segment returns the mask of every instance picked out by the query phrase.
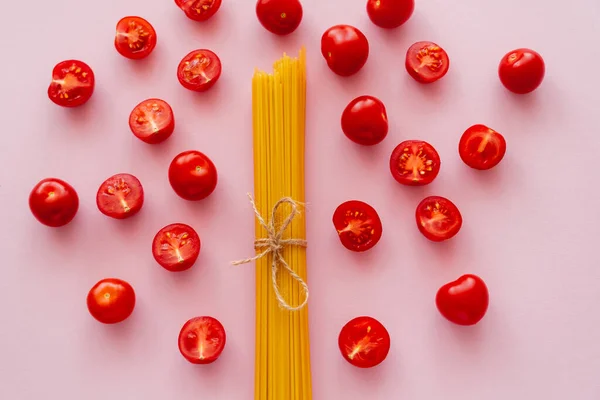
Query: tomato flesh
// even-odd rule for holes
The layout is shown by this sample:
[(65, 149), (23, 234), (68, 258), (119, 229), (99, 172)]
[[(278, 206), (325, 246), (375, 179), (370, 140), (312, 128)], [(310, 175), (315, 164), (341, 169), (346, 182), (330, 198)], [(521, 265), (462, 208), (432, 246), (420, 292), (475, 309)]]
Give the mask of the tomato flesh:
[(472, 168), (480, 170), (487, 170), (492, 168), (499, 164), (505, 156), (506, 150), (506, 142), (503, 136), (494, 130), (484, 125), (479, 124), (470, 127), (463, 134), (459, 143), (459, 154), (464, 163)]
[(116, 219), (125, 219), (131, 217), (139, 212), (143, 206), (144, 198), (144, 192), (141, 183), (135, 176), (128, 174), (118, 174), (109, 178), (102, 183), (97, 193), (96, 201), (98, 208), (103, 214)]
[(385, 106), (380, 100), (372, 96), (360, 96), (349, 103), (343, 113), (341, 123), (343, 131), (348, 138), (357, 144), (366, 145), (374, 145), (380, 143), (387, 136), (389, 127), (388, 124), (388, 119)]
[(295, 31), (301, 23), (303, 15), (303, 9), (299, 0), (258, 0), (256, 7), (256, 12), (259, 20), (265, 29), (277, 35), (287, 35)]
[(50, 227), (60, 227), (65, 225), (72, 221), (78, 211), (79, 203), (79, 198), (74, 188), (69, 184), (62, 180), (54, 178), (48, 178), (39, 182), (32, 190), (29, 197), (29, 206), (32, 213), (39, 222)]
[(375, 209), (368, 204), (361, 201), (353, 200), (341, 204), (335, 211), (333, 217), (333, 223), (341, 242), (347, 249), (357, 252), (364, 252), (374, 247), (380, 241), (382, 234), (382, 223)]
[(212, 51), (204, 49), (200, 49), (191, 52), (183, 58), (178, 67), (178, 79), (182, 86), (190, 90), (200, 92), (208, 90), (216, 83), (220, 76), (222, 68), (219, 57)]
[(153, 241), (152, 250), (154, 258), (161, 266), (169, 271), (176, 272), (187, 270), (193, 266), (199, 255), (201, 246), (201, 242), (199, 236), (193, 228), (187, 225), (178, 223), (169, 225), (161, 229), (156, 235)]
[(462, 226), (462, 216), (456, 205), (446, 198), (438, 196), (430, 196), (421, 201), (416, 210), (416, 220), (419, 231), (428, 239), (437, 242), (447, 240), (455, 236), (460, 230)]
[(383, 362), (389, 353), (391, 343), (389, 334), (385, 327), (378, 321), (372, 317), (362, 316), (349, 321), (342, 329), (339, 335), (338, 343), (342, 356), (351, 364), (360, 368), (371, 368)]
[(462, 276), (458, 279), (443, 286), (439, 290), (436, 296), (436, 304), (439, 311), (445, 318), (454, 323), (459, 325), (468, 326), (477, 324), (486, 314), (489, 304), (489, 294), (488, 289), (485, 283), (480, 277), (470, 274)]
[(218, 177), (216, 168), (212, 161), (205, 155), (201, 152), (192, 150), (181, 153), (174, 158), (169, 168), (169, 180), (173, 189), (178, 195), (184, 199), (192, 201), (202, 200), (210, 195), (216, 188)]
[(157, 41), (157, 35), (152, 25), (143, 18), (130, 16), (122, 18), (117, 24), (114, 44), (117, 51), (123, 56), (130, 59), (142, 59), (148, 56), (155, 48)]
[(136, 301), (135, 293), (133, 287), (125, 281), (113, 278), (110, 278), (102, 280), (95, 284), (89, 292), (87, 298), (87, 304), (90, 314), (98, 321), (105, 324), (113, 324), (121, 322), (128, 318), (132, 313), (134, 309)]
[(429, 184), (436, 178), (439, 173), (441, 163), (439, 155), (435, 149), (427, 142), (416, 140), (410, 140), (401, 143), (396, 147), (392, 153), (390, 160), (390, 170), (395, 180), (404, 185), (415, 186), (420, 186)]
[(410, 18), (413, 13), (415, 4), (413, 0), (368, 0), (367, 5), (367, 11), (370, 18), (373, 23), (381, 28), (392, 29), (396, 28), (402, 25)]
[(184, 358), (194, 364), (209, 364), (217, 360), (224, 348), (226, 343), (226, 334), (223, 326), (217, 319), (207, 316), (192, 318), (185, 323), (180, 332), (178, 342), (179, 349)]
[(131, 130), (136, 137), (148, 144), (155, 144), (163, 142), (171, 136), (175, 127), (175, 121), (172, 109), (168, 103), (159, 99), (147, 99), (136, 106), (132, 111), (129, 118), (129, 125)]
[(355, 27), (347, 25), (336, 25), (327, 30), (322, 37), (321, 44), (321, 52), (331, 70), (335, 73), (341, 76), (350, 76), (358, 72), (366, 64), (369, 53), (369, 44), (365, 35)]
[(447, 54), (441, 47), (434, 43), (433, 42), (418, 42), (412, 45), (407, 51), (405, 65), (406, 69), (410, 76), (414, 78), (418, 82), (426, 84), (434, 82), (445, 76), (449, 68), (449, 58)]
[(77, 60), (67, 60), (59, 63), (55, 66), (52, 72), (52, 80), (48, 88), (48, 96), (52, 102), (63, 107), (75, 107), (80, 106), (87, 102), (92, 96), (95, 86), (95, 78), (92, 69), (86, 64)]
[(178, 7), (182, 9), (188, 18), (197, 21), (205, 21), (214, 16), (221, 6), (222, 0), (174, 0)]
[(502, 58), (499, 67), (499, 76), (502, 83), (507, 89), (516, 94), (524, 94), (532, 92), (541, 85), (545, 75), (545, 64), (543, 59), (540, 54), (530, 49), (522, 48), (511, 51)]

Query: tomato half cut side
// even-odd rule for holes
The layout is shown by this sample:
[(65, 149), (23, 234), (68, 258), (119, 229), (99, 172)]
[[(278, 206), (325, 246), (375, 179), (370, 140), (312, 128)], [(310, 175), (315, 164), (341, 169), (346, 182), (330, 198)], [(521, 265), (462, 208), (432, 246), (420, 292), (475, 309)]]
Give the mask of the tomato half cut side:
[(369, 146), (380, 143), (387, 136), (389, 127), (386, 109), (382, 101), (372, 96), (360, 96), (349, 103), (342, 115), (341, 123), (343, 132), (349, 139), (358, 144)]
[(272, 33), (283, 36), (291, 33), (295, 31), (301, 23), (303, 15), (303, 9), (299, 0), (258, 0), (256, 7), (257, 16), (263, 27)]
[(450, 239), (456, 235), (461, 229), (463, 220), (460, 211), (456, 205), (446, 198), (438, 196), (430, 196), (421, 201), (416, 210), (416, 220), (419, 231), (428, 239), (432, 241), (439, 242)]
[(207, 316), (204, 316), (191, 319), (185, 323), (180, 332), (178, 342), (178, 346), (181, 353), (185, 359), (194, 364), (209, 364), (217, 360), (221, 354), (226, 344), (226, 335), (224, 327), (217, 319)]
[(163, 142), (171, 136), (175, 127), (175, 122), (173, 110), (168, 103), (160, 99), (147, 99), (137, 105), (132, 111), (129, 118), (129, 125), (132, 132), (136, 137), (148, 144), (157, 144)]
[(129, 16), (121, 19), (117, 24), (114, 44), (117, 51), (123, 56), (130, 59), (142, 59), (148, 56), (155, 48), (157, 41), (157, 36), (154, 28), (148, 21), (140, 17), (133, 16)]
[(436, 305), (440, 313), (449, 321), (462, 326), (469, 326), (477, 324), (485, 315), (489, 306), (489, 291), (484, 281), (478, 276), (471, 274), (466, 274), (454, 281), (446, 284), (439, 289), (436, 296)]
[(339, 335), (338, 342), (339, 348), (343, 357), (351, 364), (360, 368), (370, 368), (378, 365), (385, 360), (389, 352), (391, 342), (389, 333), (383, 325), (374, 318), (366, 316), (362, 316), (349, 321), (342, 329)]
[(355, 74), (366, 64), (369, 54), (369, 44), (365, 35), (358, 29), (349, 25), (336, 25), (327, 30), (323, 35), (321, 41), (321, 52), (331, 70), (338, 75), (346, 77)]
[(180, 9), (185, 13), (187, 17), (195, 21), (205, 21), (215, 15), (221, 6), (222, 0), (175, 0), (175, 2)]
[(193, 150), (183, 152), (176, 156), (171, 163), (168, 174), (170, 183), (174, 191), (182, 198), (186, 200), (195, 201), (201, 200), (209, 196), (215, 189), (218, 181), (218, 177), (216, 168), (212, 161), (205, 155), (198, 151)]
[(200, 49), (191, 52), (183, 58), (178, 67), (177, 77), (183, 87), (190, 90), (200, 92), (208, 90), (217, 82), (220, 77), (222, 68), (220, 58), (213, 52), (206, 49)]
[(487, 170), (492, 168), (499, 164), (505, 156), (506, 150), (506, 142), (503, 136), (494, 130), (484, 125), (478, 124), (467, 129), (462, 136), (459, 143), (459, 154), (464, 163), (470, 167), (479, 170)]
[(375, 209), (368, 204), (361, 201), (353, 200), (342, 203), (335, 211), (333, 217), (333, 223), (341, 242), (347, 249), (357, 252), (363, 252), (372, 248), (378, 243), (382, 236), (382, 224), (378, 214)]
[(161, 229), (156, 235), (153, 241), (152, 252), (155, 259), (162, 267), (171, 272), (178, 272), (186, 270), (192, 267), (196, 261), (199, 255), (201, 247), (201, 241), (196, 231), (191, 227), (185, 224), (176, 223), (167, 226)]
[(117, 174), (109, 178), (102, 183), (97, 193), (96, 201), (99, 210), (105, 215), (117, 219), (125, 219), (131, 217), (140, 211), (144, 202), (144, 192), (140, 181), (134, 176), (130, 174)]
[(102, 280), (95, 284), (89, 292), (87, 298), (87, 304), (90, 314), (98, 321), (105, 324), (113, 324), (121, 322), (128, 318), (132, 313), (135, 307), (136, 299), (135, 292), (132, 286), (127, 282), (120, 279), (112, 278)]
[(439, 174), (441, 163), (439, 155), (433, 146), (426, 142), (417, 140), (410, 140), (401, 143), (396, 147), (392, 153), (390, 160), (390, 168), (392, 175), (396, 181), (404, 185), (415, 186), (422, 186), (431, 183)]
[(445, 76), (449, 68), (449, 58), (445, 50), (436, 44), (431, 42), (424, 41), (413, 44), (407, 51), (405, 64), (407, 72), (417, 81), (425, 84), (434, 82)]
[(91, 97), (94, 91), (95, 85), (95, 77), (93, 71), (88, 65), (81, 61), (75, 60), (67, 60), (59, 63), (55, 66), (52, 72), (52, 80), (48, 88), (48, 96), (51, 101), (60, 106), (65, 107), (77, 107), (86, 103)]
[(39, 182), (32, 190), (29, 197), (29, 206), (32, 213), (39, 222), (50, 227), (60, 227), (65, 225), (72, 221), (78, 211), (79, 205), (79, 199), (77, 193), (73, 187), (65, 181), (55, 178), (48, 178)]
[(501, 82), (510, 91), (517, 94), (524, 94), (532, 92), (541, 85), (545, 75), (545, 62), (540, 54), (531, 49), (521, 48), (512, 51), (506, 54), (500, 62), (498, 71)]
[(402, 25), (410, 18), (413, 13), (415, 5), (414, 0), (368, 0), (367, 5), (367, 10), (369, 17), (374, 24), (382, 28), (389, 29), (393, 29)]

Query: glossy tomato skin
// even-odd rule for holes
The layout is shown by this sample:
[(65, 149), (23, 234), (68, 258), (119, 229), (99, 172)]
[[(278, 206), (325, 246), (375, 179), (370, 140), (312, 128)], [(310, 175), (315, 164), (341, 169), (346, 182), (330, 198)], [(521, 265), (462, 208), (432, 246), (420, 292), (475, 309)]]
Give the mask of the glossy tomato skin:
[(321, 48), (322, 54), (331, 70), (335, 73), (341, 76), (350, 76), (356, 73), (366, 64), (369, 53), (369, 44), (365, 35), (355, 27), (347, 25), (336, 25), (327, 30), (322, 37), (321, 44)]
[(256, 7), (256, 12), (259, 20), (264, 28), (273, 33), (281, 36), (290, 34), (296, 30), (302, 21), (303, 13), (303, 9), (299, 0), (258, 0)]
[(182, 9), (188, 18), (192, 19), (192, 20), (201, 22), (207, 20), (216, 14), (222, 4), (222, 0), (175, 0), (175, 2), (180, 9)]
[(145, 58), (151, 54), (155, 47), (157, 42), (157, 37), (156, 32), (152, 25), (146, 20), (140, 17), (133, 16), (129, 16), (121, 19), (117, 24), (114, 44), (117, 51), (123, 56), (127, 58), (136, 60)]
[(95, 85), (95, 77), (91, 68), (83, 62), (78, 60), (67, 60), (59, 63), (55, 66), (52, 72), (52, 80), (48, 88), (48, 96), (51, 101), (60, 106), (65, 107), (77, 107), (86, 103), (91, 97), (94, 91)]
[(343, 357), (351, 364), (360, 368), (371, 368), (383, 362), (389, 353), (391, 341), (389, 333), (381, 323), (372, 317), (362, 316), (349, 321), (342, 329), (339, 335), (338, 342), (339, 348)]
[(65, 181), (55, 178), (48, 178), (39, 182), (32, 190), (29, 197), (29, 206), (32, 213), (39, 222), (50, 227), (60, 227), (65, 225), (72, 221), (78, 211), (79, 203), (79, 198), (74, 188)]
[(156, 144), (161, 143), (170, 137), (174, 131), (175, 125), (175, 120), (173, 111), (170, 105), (164, 100), (154, 98), (145, 100), (137, 105), (132, 111), (129, 118), (129, 126), (133, 134), (142, 141), (149, 144)]
[(169, 168), (169, 180), (172, 187), (179, 196), (186, 200), (194, 201), (201, 200), (209, 196), (216, 188), (218, 177), (216, 168), (212, 161), (205, 155), (198, 151), (192, 150), (183, 152), (176, 156), (173, 160)]
[(390, 168), (392, 175), (396, 181), (404, 185), (413, 186), (421, 186), (429, 184), (436, 178), (439, 173), (441, 165), (441, 161), (439, 155), (433, 146), (426, 142), (418, 140), (409, 140), (401, 143), (396, 147), (392, 153), (390, 160)]
[(432, 83), (444, 77), (448, 71), (450, 63), (449, 58), (445, 50), (438, 45), (432, 42), (423, 41), (414, 44), (407, 50), (405, 65), (406, 69), (410, 76), (414, 78), (417, 82), (425, 84)]
[(355, 252), (363, 252), (372, 248), (378, 243), (382, 236), (382, 224), (378, 214), (374, 208), (368, 204), (361, 201), (352, 200), (342, 203), (335, 211), (333, 217), (333, 223), (340, 240), (343, 245), (348, 249)]
[(462, 276), (455, 281), (449, 283), (441, 287), (438, 292), (436, 298), (436, 304), (439, 311), (446, 319), (456, 324), (466, 326), (475, 325), (483, 318), (487, 311), (489, 304), (489, 295), (487, 286), (481, 278), (475, 275), (468, 274)]
[(218, 56), (210, 50), (204, 49), (199, 49), (191, 52), (183, 58), (179, 65), (177, 74), (180, 84), (188, 90), (199, 92), (203, 92), (213, 87), (220, 77), (222, 69), (221, 62)]
[(87, 304), (90, 314), (98, 321), (105, 324), (115, 324), (123, 321), (131, 315), (134, 309), (136, 301), (136, 297), (133, 287), (127, 282), (120, 279), (112, 278), (102, 280), (95, 284), (89, 292), (87, 298)]
[(389, 126), (387, 114), (385, 106), (382, 101), (372, 96), (360, 96), (350, 102), (343, 112), (341, 121), (342, 129), (346, 136), (355, 143), (368, 146), (377, 144), (384, 140), (388, 133)]
[(206, 316), (191, 319), (185, 323), (180, 332), (178, 340), (178, 346), (181, 353), (185, 359), (194, 364), (210, 364), (217, 360), (221, 354), (226, 344), (226, 333), (224, 327), (216, 318)]
[(506, 150), (506, 142), (503, 136), (494, 130), (482, 124), (478, 124), (472, 126), (465, 131), (460, 140), (459, 145), (459, 154), (464, 163), (470, 167), (479, 170), (487, 170), (492, 168), (499, 164), (505, 156)]
[(140, 181), (134, 176), (130, 174), (116, 174), (103, 182), (99, 188), (97, 194), (96, 201), (98, 209), (105, 215), (117, 219), (125, 219), (136, 215), (142, 208), (144, 201), (144, 192)]
[(153, 241), (152, 248), (152, 252), (155, 259), (162, 267), (171, 272), (179, 272), (187, 270), (193, 266), (199, 255), (201, 247), (201, 240), (197, 233), (193, 228), (186, 224), (176, 223), (164, 227), (157, 233)]
[(412, 16), (415, 5), (414, 0), (368, 0), (367, 5), (367, 12), (372, 22), (379, 27), (387, 29), (394, 29), (404, 24)]
[(498, 71), (500, 79), (503, 85), (510, 91), (517, 94), (524, 94), (532, 92), (541, 85), (545, 75), (545, 64), (541, 55), (531, 49), (521, 48), (512, 51), (506, 54), (500, 62)]
[(460, 231), (463, 221), (462, 216), (457, 206), (448, 199), (440, 196), (430, 196), (421, 201), (416, 210), (416, 220), (419, 231), (428, 239), (435, 242), (441, 242), (452, 238)]

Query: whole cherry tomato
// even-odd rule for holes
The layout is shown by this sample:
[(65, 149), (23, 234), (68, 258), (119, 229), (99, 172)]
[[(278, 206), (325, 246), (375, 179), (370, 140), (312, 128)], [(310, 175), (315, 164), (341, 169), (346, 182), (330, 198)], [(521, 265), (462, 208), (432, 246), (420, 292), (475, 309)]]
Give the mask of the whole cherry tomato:
[(207, 316), (192, 318), (185, 323), (180, 332), (178, 342), (178, 346), (181, 353), (185, 359), (194, 364), (209, 364), (217, 360), (224, 348), (226, 343), (226, 334), (223, 326), (217, 319)]
[(169, 225), (161, 229), (156, 235), (153, 241), (152, 248), (152, 252), (155, 259), (162, 267), (169, 271), (176, 272), (183, 271), (191, 268), (196, 261), (200, 253), (201, 243), (199, 236), (193, 228), (187, 225), (178, 223)]
[(441, 287), (438, 292), (436, 298), (436, 305), (441, 314), (447, 319), (455, 324), (467, 326), (476, 324), (485, 316), (489, 303), (489, 295), (487, 287), (483, 280), (479, 276), (468, 274), (462, 276), (455, 281), (449, 283)]
[(130, 59), (141, 59), (147, 57), (155, 48), (157, 41), (157, 35), (152, 25), (147, 21), (140, 17), (130, 16), (124, 18), (119, 21), (116, 27), (115, 46), (118, 52), (123, 56)]
[(414, 10), (414, 0), (368, 0), (367, 5), (367, 12), (372, 22), (376, 25), (383, 28), (390, 29), (397, 28), (406, 22), (411, 16)]
[(212, 17), (219, 9), (223, 0), (175, 0), (176, 5), (183, 10), (187, 17), (193, 20), (198, 21), (204, 21)]
[(48, 88), (48, 96), (52, 102), (60, 106), (67, 107), (75, 107), (80, 106), (87, 102), (91, 97), (94, 91), (95, 83), (95, 79), (93, 71), (88, 65), (81, 61), (75, 60), (67, 60), (59, 63), (55, 66), (52, 72), (52, 80)]
[(201, 152), (192, 150), (181, 153), (174, 158), (169, 168), (169, 180), (172, 187), (177, 194), (184, 199), (194, 201), (203, 199), (207, 197), (213, 192), (217, 185), (218, 177), (216, 168), (212, 161), (205, 155)]
[(259, 20), (265, 29), (277, 35), (286, 35), (295, 31), (300, 24), (303, 16), (303, 9), (299, 0), (258, 0), (256, 7), (256, 12)]
[(163, 142), (172, 135), (175, 127), (175, 121), (173, 111), (168, 103), (159, 99), (148, 99), (138, 104), (132, 111), (129, 118), (129, 125), (131, 130), (136, 137), (148, 144), (155, 144)]
[(418, 229), (427, 239), (438, 242), (450, 239), (458, 233), (462, 226), (462, 216), (456, 205), (446, 198), (438, 196), (430, 196), (421, 201), (416, 210), (416, 220)]
[(410, 47), (407, 52), (405, 66), (408, 73), (418, 82), (426, 84), (434, 82), (445, 76), (449, 68), (449, 58), (447, 54), (441, 47), (434, 43), (430, 42), (417, 42)]
[(436, 178), (439, 173), (441, 163), (439, 155), (432, 145), (426, 142), (418, 140), (409, 140), (401, 143), (396, 147), (392, 153), (390, 160), (390, 170), (395, 180), (404, 185), (415, 186), (420, 186), (429, 184)]
[(89, 292), (87, 298), (87, 305), (90, 313), (97, 321), (107, 324), (113, 324), (121, 322), (128, 318), (134, 310), (136, 299), (134, 290), (130, 284), (123, 280), (112, 278), (102, 280), (95, 284)]
[(363, 145), (374, 145), (379, 143), (387, 136), (388, 130), (388, 120), (385, 106), (380, 100), (372, 96), (360, 96), (349, 103), (343, 113), (341, 121), (343, 131), (348, 138), (354, 142)]
[(530, 49), (522, 48), (511, 51), (506, 54), (500, 62), (498, 71), (501, 82), (508, 90), (517, 94), (525, 94), (531, 92), (541, 85), (545, 75), (545, 64), (543, 59), (540, 54)]
[(39, 182), (32, 190), (29, 197), (29, 206), (31, 211), (37, 220), (43, 224), (52, 227), (59, 227), (68, 224), (75, 216), (78, 210), (79, 204), (79, 198), (74, 188), (63, 180), (52, 178), (48, 178)]
[(341, 330), (338, 340), (338, 344), (343, 357), (350, 363), (355, 366), (361, 368), (371, 368), (383, 362), (389, 353), (391, 340), (388, 332), (384, 326), (374, 318), (366, 316), (362, 316), (349, 321)]
[(493, 168), (501, 162), (506, 152), (506, 142), (503, 136), (494, 130), (484, 125), (478, 124), (467, 129), (462, 136), (459, 143), (459, 154), (461, 158), (469, 167), (480, 170), (487, 170)]
[(200, 49), (191, 52), (183, 58), (178, 67), (177, 76), (179, 81), (183, 87), (190, 90), (200, 92), (208, 90), (217, 82), (221, 75), (222, 67), (219, 57), (212, 51), (205, 49)]
[(333, 217), (333, 223), (342, 244), (348, 249), (352, 251), (359, 252), (367, 251), (376, 245), (382, 237), (382, 223), (375, 209), (366, 203), (354, 200), (341, 204), (335, 211)]
[(323, 56), (326, 60), (329, 67), (333, 72), (341, 76), (349, 76), (355, 74), (364, 66), (367, 61), (369, 53), (369, 44), (365, 35), (355, 27), (347, 25), (336, 25), (327, 30), (322, 37), (321, 44), (321, 51)]
[(103, 182), (98, 190), (96, 200), (98, 209), (105, 215), (117, 219), (125, 219), (133, 216), (141, 210), (144, 202), (144, 192), (140, 181), (134, 176), (130, 174), (117, 174), (109, 178)]

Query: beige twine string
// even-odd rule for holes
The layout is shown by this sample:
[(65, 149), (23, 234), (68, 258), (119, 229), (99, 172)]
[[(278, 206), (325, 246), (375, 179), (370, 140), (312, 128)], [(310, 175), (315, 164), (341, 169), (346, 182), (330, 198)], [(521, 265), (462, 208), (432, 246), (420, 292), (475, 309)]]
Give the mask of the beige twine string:
[[(272, 255), (271, 276), (273, 289), (276, 297), (281, 307), (289, 311), (297, 311), (303, 308), (308, 303), (309, 295), (308, 287), (306, 283), (288, 264), (283, 256), (283, 249), (287, 246), (292, 246), (307, 247), (307, 241), (300, 239), (284, 239), (282, 238), (285, 231), (290, 225), (292, 221), (300, 212), (298, 208), (299, 203), (289, 197), (285, 197), (276, 202), (272, 209), (270, 221), (267, 223), (258, 210), (255, 201), (249, 193), (248, 195), (255, 214), (259, 222), (267, 231), (267, 238), (255, 239), (255, 250), (265, 249), (262, 252), (253, 257), (232, 262), (231, 264), (236, 266), (249, 263), (262, 258), (270, 254)], [(277, 273), (281, 267), (286, 270), (295, 281), (302, 287), (304, 294), (304, 299), (302, 303), (295, 307), (290, 305), (283, 297), (280, 292), (277, 282)], [(275, 222), (278, 209), (285, 204), (289, 204), (292, 208), (289, 214), (280, 226)]]

